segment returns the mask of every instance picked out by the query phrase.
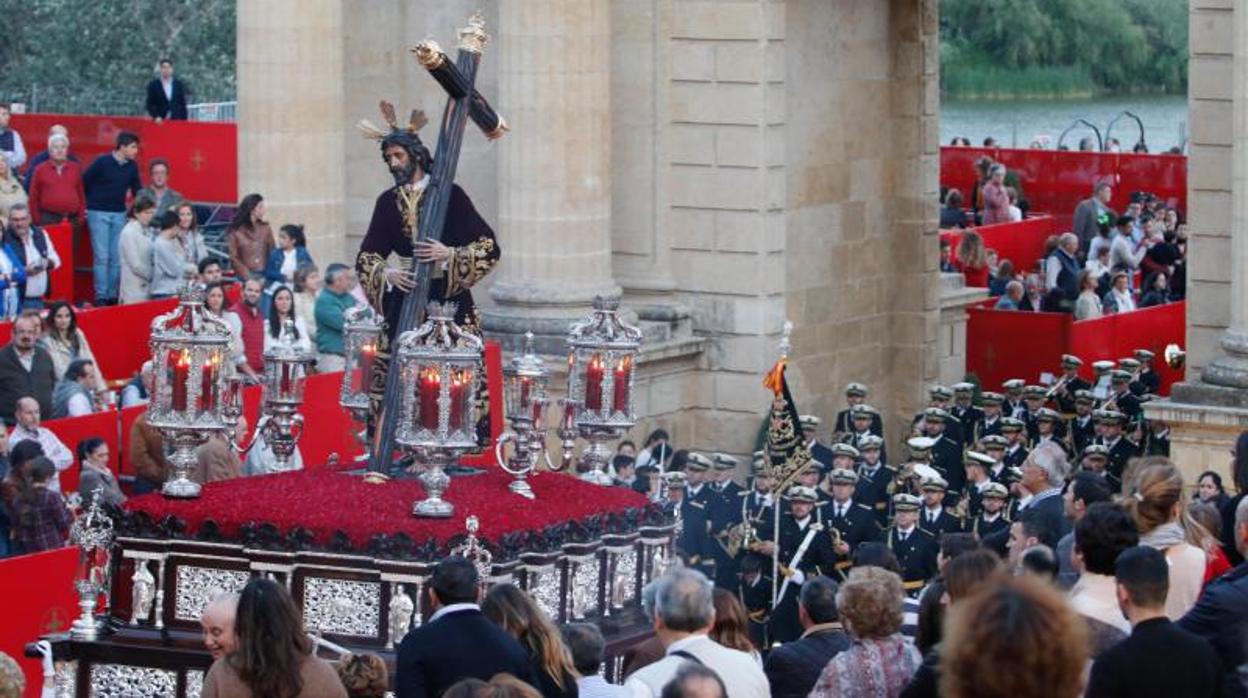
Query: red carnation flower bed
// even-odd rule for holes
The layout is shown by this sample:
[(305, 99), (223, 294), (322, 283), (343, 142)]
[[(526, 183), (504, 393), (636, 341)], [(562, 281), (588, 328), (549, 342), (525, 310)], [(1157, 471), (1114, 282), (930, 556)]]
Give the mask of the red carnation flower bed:
[(206, 522), (215, 523), (224, 539), (235, 539), (246, 525), (270, 524), (283, 534), (306, 528), (318, 545), (326, 545), (337, 532), (345, 533), (356, 547), (378, 534), (390, 536), (401, 533), (418, 542), (432, 538), (440, 544), (465, 533), (465, 518), (474, 514), (480, 521), (479, 537), (494, 541), (512, 532), (539, 531), (555, 524), (586, 519), (598, 515), (646, 508), (647, 499), (628, 488), (591, 485), (568, 475), (544, 473), (529, 479), (537, 500), (528, 500), (507, 490), (510, 478), (497, 470), (453, 479), (445, 498), (455, 506), (455, 514), (449, 519), (417, 519), (410, 514), (412, 504), (425, 496), (424, 488), (414, 480), (391, 481), (384, 484), (367, 484), (359, 476), (320, 470), (303, 471), (245, 478), (207, 484), (199, 498), (190, 500), (167, 499), (156, 493), (132, 498), (124, 505), (127, 511), (146, 514), (156, 522), (171, 516), (183, 521), (187, 532), (197, 531)]

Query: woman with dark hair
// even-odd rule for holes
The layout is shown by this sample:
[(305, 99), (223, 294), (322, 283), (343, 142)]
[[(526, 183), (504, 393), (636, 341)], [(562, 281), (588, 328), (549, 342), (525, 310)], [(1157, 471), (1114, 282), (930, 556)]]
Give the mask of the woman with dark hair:
[(499, 584), (489, 590), (482, 601), (481, 610), (484, 615), (516, 639), (528, 652), (539, 679), (537, 687), (545, 698), (570, 698), (578, 695), (576, 680), (578, 676), (570, 654), (558, 630), (545, 613), (526, 592), (511, 584)]
[(301, 318), (294, 311), (294, 295), (290, 288), (283, 285), (276, 288), (273, 294), (273, 300), (268, 312), (265, 336), (265, 351), (275, 345), (282, 337), (284, 333), (289, 335), (295, 346), (307, 352), (313, 351), (311, 343), (311, 336)]
[(239, 596), (235, 619), (236, 649), (214, 662), (204, 680), (201, 696), (208, 698), (346, 698), (347, 694), (332, 664), (314, 656), (312, 643), (305, 633), (300, 612), (285, 587), (273, 581), (256, 577), (245, 586)]
[(713, 603), (715, 611), (715, 620), (709, 634), (710, 638), (722, 646), (749, 654), (761, 667), (762, 658), (749, 636), (749, 623), (747, 614), (741, 601), (735, 594), (717, 586), (713, 592)]
[(266, 210), (264, 201), (261, 195), (253, 193), (245, 196), (240, 203), (227, 231), (229, 257), (232, 270), (236, 278), (243, 279), (251, 275), (263, 273), (265, 265), (275, 247), (272, 231), (265, 217)]
[(122, 304), (141, 302), (147, 300), (152, 273), (151, 246), (152, 240), (150, 225), (156, 213), (156, 203), (146, 196), (140, 196), (135, 200), (129, 212), (127, 221), (120, 234), (119, 243), (119, 251), (121, 268), (120, 277), (120, 292), (119, 299)]
[(264, 269), (264, 275), (266, 282), (266, 298), (261, 308), (262, 312), (267, 312), (267, 304), (275, 290), (280, 286), (289, 286), (294, 283), (295, 275), (300, 267), (315, 265), (306, 248), (306, 238), (301, 225), (287, 224), (280, 227), (277, 237), (277, 248), (270, 253)]
[(89, 508), (98, 494), (102, 505), (120, 507), (126, 499), (109, 464), (111, 453), (109, 446), (102, 437), (88, 437), (77, 444), (77, 453), (81, 468), (80, 473), (79, 492), (84, 510)]
[(24, 555), (64, 547), (73, 518), (60, 493), (52, 490), (48, 485), (57, 474), (55, 466), (48, 458), (41, 456), (31, 461), (25, 468), (24, 480), (13, 505), (13, 540)]
[(664, 464), (671, 455), (673, 450), (669, 443), (670, 435), (666, 430), (659, 428), (652, 431), (647, 437), (637, 457), (636, 464), (638, 468), (648, 465), (652, 465), (664, 470)]
[[(45, 455), (42, 447), (37, 441), (23, 440), (8, 450), (7, 456), (8, 464), (7, 472), (0, 481), (0, 557), (22, 554), (22, 550), (16, 542), (10, 543), (11, 533), (16, 517), (14, 512), (18, 496), (25, 487), (27, 479), (26, 474), (28, 464), (36, 458)], [(0, 439), (0, 449), (7, 449), (8, 439)]]
[(226, 370), (231, 376), (238, 367), (250, 369), (244, 357), (244, 347), (241, 335), (241, 321), (236, 313), (230, 311), (231, 305), (225, 291), (227, 285), (222, 282), (207, 284), (205, 295), (205, 309), (212, 315), (220, 319), (228, 326), (230, 334), (229, 347), (231, 360), (226, 364)]
[(1221, 510), (1230, 499), (1225, 490), (1221, 475), (1212, 470), (1206, 470), (1198, 478), (1196, 491), (1193, 495), (1193, 500), (1213, 505), (1217, 511)]
[(1238, 551), (1235, 538), (1235, 512), (1240, 502), (1248, 493), (1248, 430), (1240, 433), (1231, 452), (1232, 458), (1231, 468), (1232, 480), (1236, 493), (1221, 508), (1219, 512), (1222, 520), (1222, 529), (1219, 536), (1225, 553), (1232, 566), (1239, 566), (1245, 559)]
[(186, 248), (178, 233), (178, 214), (174, 211), (167, 211), (159, 218), (159, 232), (152, 246), (153, 272), (150, 293), (152, 299), (173, 297), (182, 289), (188, 279), (195, 277), (198, 271), (197, 265), (188, 261)]
[[(89, 360), (98, 366), (87, 338), (76, 322), (76, 314), (72, 306), (67, 301), (56, 301), (50, 305), (44, 321), (44, 331), (39, 343), (51, 356), (58, 381), (63, 379), (70, 364), (77, 359)], [(95, 392), (103, 391), (108, 388), (98, 370), (96, 376)]]
[(1168, 276), (1163, 272), (1156, 272), (1147, 278), (1144, 284), (1144, 290), (1139, 302), (1139, 307), (1143, 308), (1166, 304), (1171, 301)]

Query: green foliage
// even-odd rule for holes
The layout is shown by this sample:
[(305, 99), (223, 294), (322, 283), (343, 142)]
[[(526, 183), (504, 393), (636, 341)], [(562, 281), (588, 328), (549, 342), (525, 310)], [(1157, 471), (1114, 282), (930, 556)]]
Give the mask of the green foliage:
[(187, 84), (190, 102), (226, 101), (235, 99), (235, 0), (17, 0), (4, 4), (5, 31), (0, 46), (0, 101), (24, 101), (46, 112), (137, 114), (143, 111), (146, 84), (154, 76), (156, 63), (162, 56), (173, 59), (177, 76)]
[(942, 0), (940, 21), (942, 89), (953, 96), (1044, 96), (1083, 95), (1094, 90), (1105, 92), (1184, 92), (1187, 84), (1188, 21), (1186, 0), (1012, 0), (1006, 3), (981, 0)]

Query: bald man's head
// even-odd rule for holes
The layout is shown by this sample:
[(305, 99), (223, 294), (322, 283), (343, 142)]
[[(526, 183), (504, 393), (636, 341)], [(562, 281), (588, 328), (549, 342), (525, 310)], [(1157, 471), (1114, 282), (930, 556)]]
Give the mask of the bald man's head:
[(236, 649), (237, 642), (234, 630), (236, 612), (239, 598), (237, 593), (225, 593), (214, 598), (205, 608), (201, 616), (201, 624), (204, 643), (214, 660), (231, 653)]

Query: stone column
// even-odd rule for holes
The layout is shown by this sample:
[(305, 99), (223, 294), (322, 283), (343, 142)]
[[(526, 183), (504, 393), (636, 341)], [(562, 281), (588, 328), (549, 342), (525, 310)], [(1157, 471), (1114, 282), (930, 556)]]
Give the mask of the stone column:
[(240, 196), (253, 191), (265, 196), (269, 220), (275, 224), (303, 223), (312, 256), (322, 264), (346, 258), (342, 240), (345, 226), (344, 191), (344, 95), (343, 0), (239, 0), (237, 8), (238, 144)]
[(1202, 377), (1204, 381), (1216, 385), (1243, 389), (1248, 388), (1248, 42), (1248, 0), (1237, 0), (1234, 4), (1232, 143), (1232, 179), (1230, 249), (1230, 279), (1225, 299), (1229, 306), (1229, 323), (1219, 343), (1226, 354), (1215, 358), (1205, 367)]
[(569, 320), (583, 315), (596, 295), (618, 295), (621, 291), (612, 278), (611, 245), (609, 50), (608, 0), (501, 0), (498, 35), (499, 109), (513, 129), (499, 144), (499, 211), (497, 230), (503, 255), (489, 294), (497, 305), (485, 311), (486, 330), (502, 335), (505, 343), (529, 330), (537, 334), (539, 351), (560, 351)]

